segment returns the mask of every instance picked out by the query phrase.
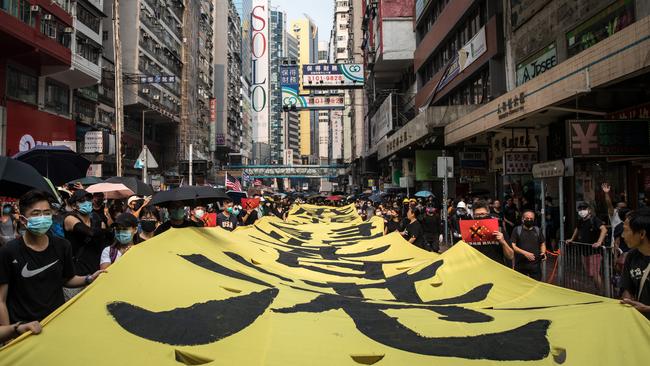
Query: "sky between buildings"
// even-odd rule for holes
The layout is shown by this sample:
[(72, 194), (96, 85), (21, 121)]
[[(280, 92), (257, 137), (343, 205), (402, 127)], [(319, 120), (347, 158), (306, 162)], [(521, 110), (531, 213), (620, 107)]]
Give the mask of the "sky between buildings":
[(298, 19), (303, 17), (303, 13), (310, 16), (318, 27), (320, 41), (329, 41), (330, 34), (333, 22), (334, 0), (270, 0), (271, 7), (276, 7), (286, 12), (288, 17), (287, 26), (289, 25), (292, 20)]

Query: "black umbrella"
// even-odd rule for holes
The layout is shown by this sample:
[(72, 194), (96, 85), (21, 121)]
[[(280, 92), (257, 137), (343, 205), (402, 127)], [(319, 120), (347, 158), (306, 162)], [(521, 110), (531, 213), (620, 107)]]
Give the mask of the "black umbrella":
[(153, 194), (153, 190), (151, 186), (138, 179), (135, 177), (116, 177), (118, 176), (109, 178), (104, 182), (111, 183), (119, 183), (123, 184), (132, 191), (133, 191), (135, 195), (142, 196), (148, 196)]
[(88, 186), (104, 182), (101, 178), (90, 176), (91, 177), (86, 177), (79, 179), (75, 179), (71, 181), (67, 182), (67, 184), (72, 184), (79, 183), (84, 186)]
[(232, 191), (227, 191), (226, 194), (232, 200), (234, 204), (241, 204), (241, 199), (244, 198), (248, 197), (247, 193), (246, 192)]
[(0, 196), (18, 198), (28, 191), (35, 189), (50, 193), (53, 197), (57, 197), (53, 189), (42, 176), (33, 166), (5, 156), (0, 156)]
[(80, 178), (85, 177), (91, 162), (87, 159), (65, 146), (48, 146), (38, 145), (31, 149), (17, 154), (13, 158), (33, 166), (41, 175), (47, 177), (54, 184), (59, 186), (69, 181)]
[(149, 204), (152, 205), (165, 206), (172, 202), (183, 202), (189, 205), (205, 204), (221, 200), (230, 199), (223, 190), (214, 188), (207, 186), (183, 186), (167, 191), (157, 192)]

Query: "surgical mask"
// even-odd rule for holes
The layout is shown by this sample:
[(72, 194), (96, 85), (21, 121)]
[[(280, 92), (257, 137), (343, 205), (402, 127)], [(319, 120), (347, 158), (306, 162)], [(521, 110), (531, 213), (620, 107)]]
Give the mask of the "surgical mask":
[(579, 210), (578, 213), (579, 216), (584, 219), (585, 218), (588, 216), (589, 212), (588, 210)]
[(467, 211), (463, 209), (457, 209), (456, 212), (457, 215), (460, 216), (465, 216), (467, 213)]
[(129, 230), (118, 230), (116, 231), (115, 232), (115, 238), (120, 244), (125, 245), (129, 244), (132, 241), (133, 235)]
[(52, 224), (52, 215), (41, 216), (31, 217), (27, 219), (27, 224), (26, 226), (28, 231), (35, 235), (40, 236), (45, 234), (50, 228)]
[(177, 208), (170, 210), (170, 218), (173, 220), (181, 220), (184, 218), (185, 214), (184, 208)]
[(238, 209), (234, 209), (231, 211), (233, 215), (238, 216), (240, 212), (240, 210)]
[(93, 208), (92, 206), (92, 202), (88, 201), (85, 201), (78, 204), (78, 210), (81, 214), (86, 215), (90, 214), (91, 213)]
[(526, 228), (529, 228), (533, 227), (534, 223), (534, 220), (523, 220), (523, 223)]
[(12, 213), (12, 208), (10, 207), (6, 207), (4, 208), (3, 209), (3, 214), (7, 215)]
[(195, 210), (194, 216), (198, 219), (201, 219), (204, 215), (205, 212), (202, 210)]
[(154, 231), (156, 227), (156, 220), (141, 220), (140, 223), (141, 229), (142, 227), (142, 231), (149, 233)]

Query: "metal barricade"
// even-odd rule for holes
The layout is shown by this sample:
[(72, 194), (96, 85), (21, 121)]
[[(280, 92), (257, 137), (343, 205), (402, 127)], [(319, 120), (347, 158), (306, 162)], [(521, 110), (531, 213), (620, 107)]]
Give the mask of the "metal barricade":
[(547, 256), (546, 271), (549, 275), (545, 277), (547, 282), (579, 291), (610, 297), (618, 296), (615, 286), (615, 281), (612, 281), (613, 275), (614, 251), (612, 247), (604, 245), (594, 248), (588, 243), (573, 242), (567, 243), (563, 241), (559, 243), (559, 250)]

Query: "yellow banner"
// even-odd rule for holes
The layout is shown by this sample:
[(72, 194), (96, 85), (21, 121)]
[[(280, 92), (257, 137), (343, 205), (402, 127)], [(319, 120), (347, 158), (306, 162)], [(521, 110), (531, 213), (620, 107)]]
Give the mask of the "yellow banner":
[(650, 360), (650, 323), (636, 311), (614, 300), (539, 283), (494, 262), (462, 242), (441, 255), (423, 251), (403, 240), (397, 232), (383, 237), (383, 221), (377, 217), (363, 223), (353, 207), (322, 207), (303, 205), (293, 209), (287, 222), (275, 218), (263, 217), (255, 226), (230, 233), (218, 228), (173, 229), (133, 248), (87, 289), (46, 319), (42, 335), (21, 337), (0, 351), (0, 365), (280, 365), (491, 365), (501, 362), (511, 365), (642, 365)]

